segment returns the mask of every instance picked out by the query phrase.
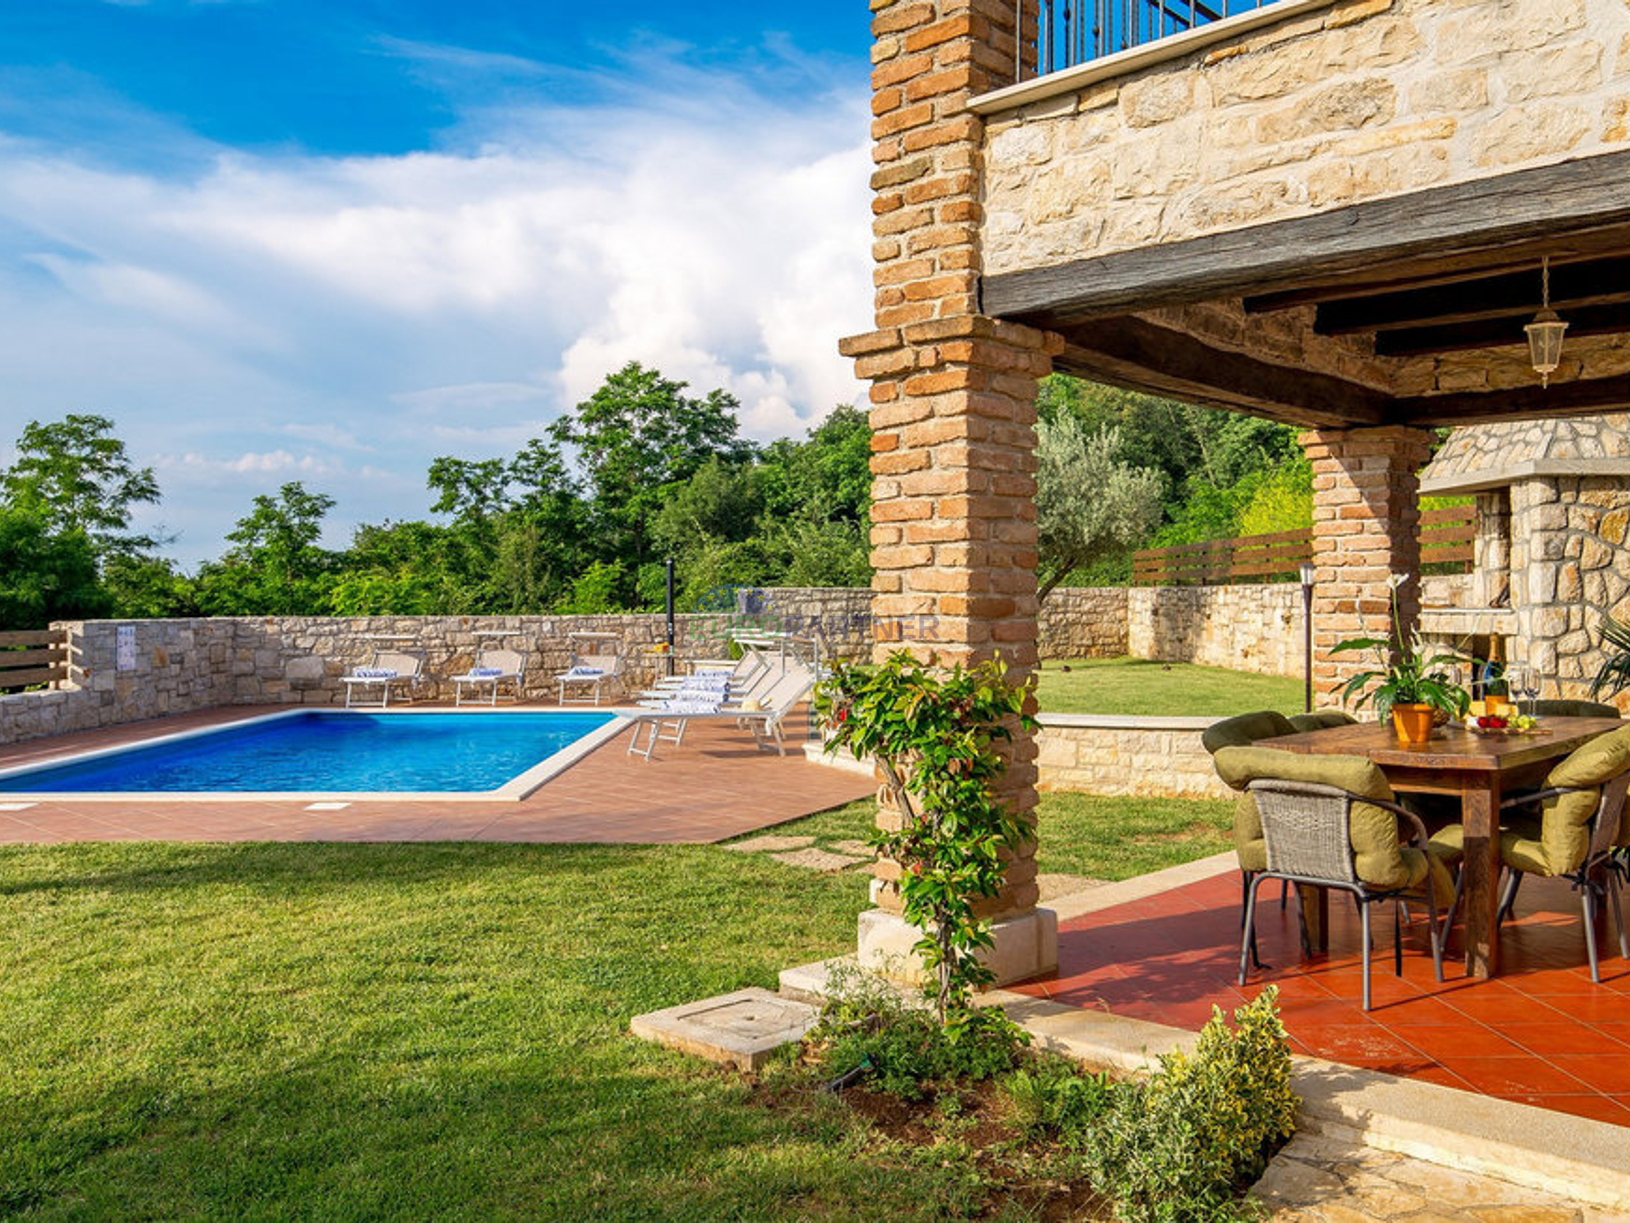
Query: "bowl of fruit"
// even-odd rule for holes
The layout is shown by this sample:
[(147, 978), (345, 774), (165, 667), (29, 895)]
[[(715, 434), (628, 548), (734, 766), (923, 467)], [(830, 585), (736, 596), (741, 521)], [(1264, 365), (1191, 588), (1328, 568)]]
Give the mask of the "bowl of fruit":
[(1537, 726), (1537, 719), (1529, 715), (1513, 712), (1506, 713), (1473, 715), (1464, 720), (1467, 729), (1475, 733), (1487, 735), (1513, 735), (1531, 731)]

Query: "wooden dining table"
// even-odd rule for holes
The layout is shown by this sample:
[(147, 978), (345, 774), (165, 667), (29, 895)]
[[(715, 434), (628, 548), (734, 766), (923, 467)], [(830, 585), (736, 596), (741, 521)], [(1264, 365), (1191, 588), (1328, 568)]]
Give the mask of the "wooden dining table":
[(1395, 791), (1455, 796), (1460, 799), (1464, 834), (1461, 911), (1464, 917), (1466, 971), (1471, 977), (1490, 978), (1500, 973), (1499, 933), (1496, 921), (1499, 871), (1499, 815), (1502, 798), (1510, 790), (1538, 785), (1558, 760), (1598, 736), (1625, 726), (1621, 719), (1600, 717), (1547, 717), (1529, 732), (1484, 735), (1455, 724), (1437, 729), (1428, 743), (1401, 744), (1390, 724), (1362, 723), (1273, 738), (1260, 745), (1306, 754), (1363, 755), (1380, 767)]

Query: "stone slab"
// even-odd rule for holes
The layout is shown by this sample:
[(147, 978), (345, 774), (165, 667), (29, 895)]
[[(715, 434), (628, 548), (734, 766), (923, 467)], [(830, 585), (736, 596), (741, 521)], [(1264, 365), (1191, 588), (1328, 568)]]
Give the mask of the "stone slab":
[(746, 1071), (759, 1069), (779, 1047), (800, 1040), (818, 1019), (819, 1008), (806, 1002), (780, 996), (760, 987), (751, 988), (634, 1017), (630, 1024), (631, 1034), (672, 1048)]
[(813, 846), (815, 838), (810, 836), (782, 836), (769, 835), (755, 837), (721, 846), (721, 848), (736, 852), (777, 852), (801, 849)]
[(869, 860), (825, 851), (811, 847), (806, 849), (770, 854), (771, 858), (787, 865), (827, 873), (834, 873), (858, 864), (869, 864)]

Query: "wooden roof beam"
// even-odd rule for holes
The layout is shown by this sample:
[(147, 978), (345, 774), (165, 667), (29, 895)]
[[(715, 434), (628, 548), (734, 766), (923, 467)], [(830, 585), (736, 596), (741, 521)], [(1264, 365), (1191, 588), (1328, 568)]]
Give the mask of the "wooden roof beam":
[(1445, 269), (1447, 259), (1524, 243), (1560, 257), (1569, 233), (1611, 229), (1630, 230), (1630, 150), (1617, 152), (1366, 202), (1331, 211), (1038, 268), (986, 276), (981, 285), (981, 310), (989, 316), (1024, 322), (1043, 314), (1062, 320), (1076, 321), (1210, 299), (1251, 296), (1349, 277), (1373, 277), (1378, 266), (1405, 265), (1426, 276)]

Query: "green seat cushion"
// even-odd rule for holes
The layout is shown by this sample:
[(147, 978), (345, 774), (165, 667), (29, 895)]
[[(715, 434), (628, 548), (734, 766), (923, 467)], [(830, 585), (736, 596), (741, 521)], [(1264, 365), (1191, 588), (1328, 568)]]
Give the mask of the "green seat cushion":
[(1540, 700), (1534, 702), (1535, 715), (1541, 717), (1620, 717), (1621, 713), (1615, 706), (1590, 700), (1561, 698)]
[(1603, 784), (1630, 770), (1630, 725), (1590, 740), (1559, 762), (1546, 778), (1545, 786), (1564, 788), (1569, 792), (1544, 799), (1536, 835), (1531, 821), (1525, 825), (1520, 816), (1510, 821), (1501, 836), (1501, 854), (1507, 864), (1516, 869), (1546, 876), (1564, 875), (1578, 868), (1588, 853), (1592, 822), (1599, 803)]
[[(1394, 794), (1381, 769), (1364, 757), (1344, 755), (1305, 755), (1264, 747), (1224, 747), (1215, 754), (1214, 764), (1225, 783), (1242, 790), (1254, 780), (1273, 779), (1318, 783), (1336, 787), (1357, 797), (1393, 801)], [(1414, 887), (1422, 883), (1432, 868), (1428, 856), (1417, 850), (1406, 852), (1400, 844), (1397, 818), (1390, 810), (1360, 801), (1352, 805), (1348, 836), (1354, 856), (1354, 870), (1360, 880), (1371, 886), (1390, 889)], [(1236, 811), (1236, 850), (1243, 820)]]
[(1240, 869), (1249, 872), (1257, 872), (1267, 868), (1266, 842), (1263, 834), (1260, 816), (1254, 795), (1243, 791), (1236, 801), (1233, 824), (1233, 838)]
[(1224, 719), (1209, 726), (1202, 734), (1202, 743), (1206, 750), (1213, 755), (1223, 747), (1250, 745), (1260, 740), (1294, 733), (1295, 729), (1285, 716), (1275, 711), (1265, 710)]
[(1326, 709), (1307, 713), (1290, 715), (1288, 721), (1296, 732), (1307, 732), (1354, 724), (1357, 720), (1342, 710)]

